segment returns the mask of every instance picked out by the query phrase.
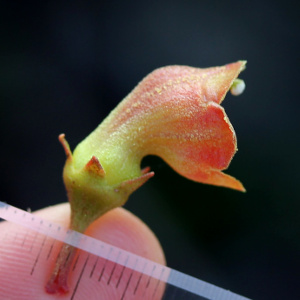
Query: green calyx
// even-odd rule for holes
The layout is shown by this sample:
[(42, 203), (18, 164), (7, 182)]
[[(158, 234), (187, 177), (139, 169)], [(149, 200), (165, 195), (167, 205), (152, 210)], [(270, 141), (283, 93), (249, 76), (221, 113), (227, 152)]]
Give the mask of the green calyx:
[(63, 177), (69, 200), (71, 207), (71, 222), (70, 227), (75, 230), (83, 233), (87, 227), (95, 220), (108, 211), (125, 203), (130, 195), (150, 178), (155, 174), (147, 169), (133, 172), (132, 168), (127, 171), (130, 171), (126, 174), (118, 172), (109, 176), (111, 171), (107, 173), (96, 156), (93, 155), (83, 166), (78, 168), (75, 161), (76, 157), (72, 155), (69, 145), (65, 139), (65, 134), (60, 134), (59, 139), (65, 150), (67, 157), (66, 163), (64, 168)]
[[(123, 205), (131, 194), (155, 174), (147, 169), (138, 171), (129, 169), (127, 174), (117, 171), (117, 175), (106, 170), (101, 164), (98, 158), (94, 154), (87, 159), (86, 163), (79, 167), (76, 157), (71, 152), (63, 133), (58, 137), (65, 150), (67, 157), (63, 173), (63, 177), (69, 200), (71, 207), (71, 221), (70, 228), (83, 233), (87, 227), (95, 220), (108, 211), (116, 207)], [(79, 144), (74, 153), (78, 150)]]

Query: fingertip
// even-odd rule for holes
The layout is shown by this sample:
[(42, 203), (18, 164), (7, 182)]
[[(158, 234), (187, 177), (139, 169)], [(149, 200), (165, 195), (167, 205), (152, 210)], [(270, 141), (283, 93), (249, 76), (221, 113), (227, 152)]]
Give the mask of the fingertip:
[(70, 215), (70, 207), (69, 203), (65, 202), (67, 203), (62, 203), (47, 207), (33, 212), (33, 214), (38, 216), (51, 222), (57, 223), (65, 227), (69, 227)]
[[(58, 242), (53, 249), (50, 258), (43, 263), (42, 257), (46, 257), (49, 249), (53, 245), (49, 238), (48, 247), (41, 248), (37, 245), (42, 245), (44, 237), (40, 236), (36, 237), (35, 233), (29, 234), (25, 233), (23, 228), (16, 227), (20, 232), (16, 234), (14, 238), (10, 239), (1, 236), (9, 228), (10, 223), (4, 222), (0, 226), (0, 240), (6, 238), (5, 243), (0, 249), (0, 279), (3, 285), (0, 289), (0, 298), (5, 295), (9, 299), (19, 299), (21, 295), (26, 295), (25, 299), (60, 299), (62, 296), (55, 296), (46, 294), (44, 288), (60, 248)], [(93, 223), (87, 231), (86, 234), (105, 242), (161, 264), (165, 264), (164, 254), (159, 242), (151, 230), (138, 218), (131, 213), (122, 208), (118, 208), (109, 212)], [(91, 256), (90, 263), (93, 268), (97, 264), (92, 278), (90, 276), (82, 280), (81, 288), (77, 290), (77, 297), (85, 298), (96, 299), (100, 288), (102, 294), (108, 296), (104, 299), (114, 299), (127, 288), (126, 284), (131, 276), (138, 282), (139, 275), (135, 272), (129, 270), (122, 275), (124, 280), (120, 283), (116, 283), (121, 277), (117, 274), (112, 280), (109, 286), (109, 273), (103, 275), (101, 283), (99, 285), (99, 278), (106, 260)], [(68, 203), (63, 203), (34, 212), (34, 214), (44, 219), (60, 224), (65, 227), (68, 227), (70, 216), (70, 208)], [(78, 277), (79, 269), (76, 269), (71, 275), (69, 279), (70, 283), (70, 293), (74, 290)], [(157, 291), (155, 299), (160, 299), (164, 289), (164, 285), (162, 283)], [(147, 286), (146, 277), (140, 281), (140, 288)], [(32, 262), (38, 258), (40, 263), (36, 267)], [(107, 269), (112, 268), (113, 262), (108, 262)], [(24, 251), (27, 245), (28, 249), (33, 246), (33, 251)], [(133, 295), (135, 291), (130, 288), (127, 291)], [(87, 255), (82, 252), (81, 259)], [(19, 241), (14, 243), (16, 235)], [(33, 276), (28, 274), (34, 270)], [(140, 296), (138, 290), (136, 297)], [(121, 272), (120, 266), (117, 271)], [(118, 289), (115, 288), (119, 285)]]
[(108, 243), (148, 259), (164, 265), (166, 264), (164, 253), (158, 239), (148, 226), (139, 218), (130, 212), (123, 208), (117, 208), (112, 210), (94, 222), (88, 229), (86, 233), (89, 235)]
[[(166, 264), (165, 257), (161, 246), (156, 236), (151, 230), (143, 221), (133, 214), (122, 207), (111, 210), (90, 225), (85, 234), (128, 251), (164, 265)], [(67, 203), (63, 203), (39, 210), (34, 213), (40, 217), (67, 227), (69, 223), (70, 215), (70, 205)]]

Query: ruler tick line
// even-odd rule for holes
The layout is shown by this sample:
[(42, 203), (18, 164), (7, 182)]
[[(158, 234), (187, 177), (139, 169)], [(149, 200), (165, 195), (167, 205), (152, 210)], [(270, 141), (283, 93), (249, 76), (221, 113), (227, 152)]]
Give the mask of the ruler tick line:
[(109, 285), (112, 278), (113, 274), (115, 271), (116, 267), (118, 263), (119, 255), (120, 257), (121, 252), (119, 252), (115, 262), (109, 278), (107, 284), (108, 285)]
[(80, 274), (78, 279), (76, 283), (76, 285), (74, 289), (73, 293), (71, 297), (71, 300), (73, 300), (77, 291), (78, 287), (82, 277), (88, 261), (89, 259), (89, 255), (88, 255), (83, 267)]
[(34, 275), (33, 274), (34, 271), (40, 256), (43, 248), (45, 244), (45, 242), (47, 238), (47, 236), (44, 237), (44, 238), (38, 254), (36, 258), (30, 274), (30, 275)]
[(18, 232), (16, 232), (14, 238), (13, 242), (15, 243), (18, 235)]
[(123, 267), (119, 278), (116, 286), (117, 289), (119, 285), (122, 277), (124, 273), (125, 269), (127, 265), (128, 259), (129, 261), (129, 256), (127, 256), (125, 263)]
[(121, 300), (123, 300), (125, 296), (127, 290), (129, 286), (129, 284), (132, 278), (133, 274), (133, 273), (132, 271), (126, 284), (126, 285), (125, 289), (122, 295)]
[(65, 267), (70, 257), (71, 253), (71, 251), (69, 251), (64, 264)]
[(100, 275), (98, 281), (99, 282), (101, 281), (103, 274), (105, 270), (106, 266), (107, 263), (111, 253), (113, 250), (113, 248), (111, 247), (106, 260), (105, 261)]
[(153, 270), (152, 268), (151, 275), (149, 277), (146, 287), (147, 289), (150, 284), (150, 282), (152, 278), (153, 272), (155, 271), (156, 267), (156, 265), (154, 265)]
[(154, 297), (158, 288), (159, 285), (161, 281), (162, 276), (165, 270), (166, 269), (162, 269), (160, 276), (155, 287), (152, 297), (153, 300), (154, 298)]
[(99, 257), (97, 257), (92, 269), (89, 277), (90, 278), (93, 276), (96, 266), (98, 262)]
[(38, 231), (37, 231), (34, 236), (34, 238), (31, 245), (30, 252), (32, 252), (34, 244), (35, 244), (38, 233)]
[(99, 276), (98, 281), (99, 283), (101, 281), (105, 268), (105, 266), (107, 261), (107, 259), (104, 263), (103, 267)]
[(27, 238), (28, 234), (28, 230), (26, 230), (26, 233), (25, 233), (23, 241), (21, 245), (23, 247)]
[(150, 282), (152, 278), (153, 273), (156, 268), (156, 266), (155, 264), (148, 279), (146, 286), (144, 290), (143, 297), (144, 297), (148, 288), (150, 284)]
[(72, 269), (72, 272), (74, 272), (76, 268), (80, 255), (80, 253), (79, 253), (76, 258), (75, 262)]
[(142, 277), (144, 274), (145, 273), (143, 273), (147, 265), (147, 263), (146, 261), (143, 267), (143, 269), (140, 275), (138, 280), (134, 291), (134, 296), (136, 292), (141, 281)]
[(55, 240), (54, 240), (51, 245), (46, 259), (48, 261), (49, 258), (52, 252), (55, 242)]
[(129, 286), (129, 284), (132, 278), (133, 274), (135, 270), (136, 264), (137, 266), (138, 259), (136, 259), (135, 264), (132, 270), (128, 280), (124, 291), (120, 300), (123, 300), (125, 296), (127, 290)]

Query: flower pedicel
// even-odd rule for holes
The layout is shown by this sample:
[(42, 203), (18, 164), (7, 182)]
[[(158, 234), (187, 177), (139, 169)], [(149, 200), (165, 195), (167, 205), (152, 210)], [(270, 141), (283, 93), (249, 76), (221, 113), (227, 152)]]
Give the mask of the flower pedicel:
[[(239, 61), (220, 67), (215, 67), (203, 69), (184, 66), (168, 66), (155, 70), (142, 80), (132, 92), (118, 105), (100, 125), (71, 152), (64, 134), (59, 135), (59, 139), (65, 150), (67, 157), (63, 173), (63, 178), (71, 208), (70, 228), (83, 233), (91, 223), (106, 212), (125, 203), (129, 196), (133, 192), (155, 174), (149, 168), (140, 169), (141, 159), (147, 155), (158, 155), (177, 172), (183, 176), (195, 181), (244, 191), (243, 185), (236, 179), (222, 172), (229, 164), (237, 149), (235, 132), (224, 110), (220, 105), (229, 90), (236, 95), (241, 93), (245, 86), (244, 82), (237, 78), (239, 74), (245, 67), (246, 61)], [(66, 293), (68, 289), (68, 276), (76, 251), (74, 247), (64, 244), (61, 250), (46, 288), (47, 293)]]

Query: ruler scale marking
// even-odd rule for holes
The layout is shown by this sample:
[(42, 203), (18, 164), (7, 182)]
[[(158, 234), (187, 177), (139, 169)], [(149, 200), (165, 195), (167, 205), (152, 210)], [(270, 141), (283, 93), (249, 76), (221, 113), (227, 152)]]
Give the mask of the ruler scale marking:
[(125, 264), (122, 269), (121, 272), (120, 276), (119, 277), (118, 281), (116, 285), (116, 287), (117, 289), (120, 283), (126, 267), (127, 262), (129, 258), (129, 257), (128, 255), (125, 263)]
[(100, 258), (97, 257), (92, 269), (89, 277), (90, 278), (93, 276), (96, 266), (98, 262), (98, 259)]
[(134, 295), (135, 295), (141, 280), (144, 274), (143, 272), (146, 267), (147, 263), (146, 261), (143, 268), (143, 270), (140, 275), (138, 280), (134, 291)]
[(56, 240), (53, 240), (52, 244), (51, 245), (48, 253), (47, 256), (46, 260), (48, 261), (49, 258), (51, 254)]
[(104, 272), (106, 268), (107, 263), (111, 252), (113, 251), (113, 247), (111, 247), (107, 257), (105, 260), (101, 273), (100, 278), (99, 276), (98, 282), (100, 282), (104, 273)]
[(30, 273), (30, 275), (33, 275), (34, 270), (40, 257), (42, 251), (45, 244), (45, 243), (47, 236), (45, 236), (43, 240), (42, 244), (40, 248), (37, 256), (35, 260), (34, 264)]
[(89, 259), (89, 254), (86, 259), (83, 267), (80, 274), (75, 286), (74, 290), (71, 297), (71, 300), (73, 300), (77, 291), (79, 284), (81, 280), (86, 267), (87, 263)]
[(81, 254), (78, 254), (75, 261), (74, 266), (73, 264), (72, 272), (74, 272), (76, 268), (80, 255)]
[(27, 238), (28, 232), (28, 230), (27, 230), (24, 236), (24, 238), (21, 246), (23, 247)]
[[(161, 279), (162, 278), (158, 279), (157, 283), (156, 283), (152, 297), (153, 300), (154, 298), (154, 297), (158, 288), (159, 285), (161, 281)], [(160, 277), (162, 277), (164, 270), (164, 268), (161, 272), (161, 276)]]
[[(39, 251), (35, 258), (31, 272), (33, 273), (35, 267), (39, 262), (40, 255), (46, 243), (46, 237), (50, 237), (54, 239), (47, 253), (46, 259), (48, 260), (53, 250), (54, 245), (57, 240), (68, 244), (79, 249), (86, 251), (88, 255), (92, 254), (96, 255), (97, 260), (94, 266), (95, 269), (99, 258), (105, 259), (103, 267), (100, 275), (98, 281), (100, 281), (106, 269), (107, 262), (110, 261), (115, 263), (108, 282), (110, 281), (111, 277), (115, 270), (117, 265), (123, 266), (118, 284), (122, 277), (125, 269), (131, 269), (131, 273), (126, 285), (121, 299), (124, 299), (130, 283), (135, 284), (132, 278), (134, 272), (140, 273), (139, 277), (133, 290), (133, 294), (135, 295), (143, 276), (149, 276), (145, 289), (149, 287), (151, 279), (157, 279), (156, 287), (153, 294), (153, 297), (161, 281), (173, 287), (202, 297), (202, 298), (213, 300), (250, 300), (250, 299), (188, 275), (164, 266), (158, 264), (134, 254), (77, 232), (64, 228), (59, 225), (32, 215), (31, 213), (19, 209), (0, 201), (0, 218), (9, 222), (17, 224), (24, 228), (30, 229), (34, 231), (35, 235), (30, 249), (40, 245)], [(84, 271), (87, 266), (88, 259), (87, 257), (75, 288), (77, 289)], [(45, 235), (44, 239), (36, 239), (39, 233)], [(14, 239), (16, 240), (18, 233), (16, 232)], [(26, 236), (21, 244), (25, 244)], [(75, 295), (76, 291), (74, 291), (72, 299)], [(89, 274), (93, 274), (94, 270)]]
[(113, 275), (115, 271), (116, 267), (118, 264), (118, 260), (121, 253), (119, 250), (119, 252), (115, 262), (112, 270), (108, 280), (107, 283), (107, 285), (109, 285)]

